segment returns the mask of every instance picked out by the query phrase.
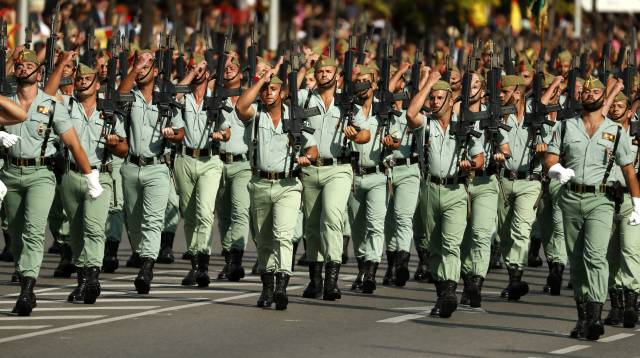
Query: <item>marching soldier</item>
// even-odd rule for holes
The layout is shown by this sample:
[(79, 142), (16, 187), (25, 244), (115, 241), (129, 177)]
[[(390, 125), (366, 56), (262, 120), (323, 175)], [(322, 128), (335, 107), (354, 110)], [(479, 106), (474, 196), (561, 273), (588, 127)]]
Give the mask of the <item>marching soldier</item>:
[(581, 116), (564, 120), (555, 130), (545, 160), (545, 165), (550, 177), (558, 179), (563, 185), (559, 200), (559, 204), (563, 214), (567, 251), (572, 272), (571, 276), (578, 313), (578, 321), (570, 337), (596, 340), (605, 332), (601, 316), (602, 308), (607, 294), (608, 267), (606, 258), (614, 216), (614, 203), (606, 194), (608, 189), (606, 184), (614, 163), (620, 166), (627, 187), (630, 193), (632, 206), (627, 222), (633, 226), (640, 224), (640, 190), (633, 165), (634, 159), (630, 139), (624, 128), (602, 115), (605, 87), (600, 80), (590, 77), (585, 83), (581, 97), (583, 110)]
[[(299, 105), (309, 108), (318, 107), (322, 114), (308, 118), (307, 122), (315, 131), (314, 136), (318, 146), (318, 160), (309, 167), (303, 167), (303, 205), (305, 213), (305, 235), (307, 242), (306, 252), (308, 261), (310, 282), (302, 296), (308, 298), (322, 298), (327, 301), (342, 298), (338, 285), (338, 278), (341, 264), (343, 245), (343, 220), (353, 179), (349, 149), (345, 151), (351, 141), (361, 145), (369, 141), (370, 133), (359, 120), (349, 123), (343, 123), (340, 111), (334, 101), (336, 89), (337, 63), (333, 58), (323, 56), (314, 62), (309, 59), (299, 74), (299, 83), (301, 83), (306, 70), (313, 66), (317, 86), (316, 90), (299, 90)], [(325, 266), (324, 284), (322, 280), (323, 262)]]
[(210, 282), (208, 271), (212, 242), (211, 230), (213, 225), (214, 205), (223, 169), (223, 164), (218, 154), (218, 146), (213, 142), (228, 139), (230, 135), (229, 127), (215, 131), (214, 124), (208, 120), (206, 110), (202, 110), (207, 93), (210, 74), (202, 55), (194, 55), (189, 65), (189, 71), (180, 84), (190, 84), (192, 92), (183, 95), (185, 108), (183, 112), (185, 125), (185, 138), (182, 144), (178, 146), (178, 153), (175, 163), (175, 176), (180, 202), (181, 213), (184, 220), (184, 228), (188, 251), (191, 255), (191, 270), (183, 280), (182, 285), (190, 286), (197, 283), (199, 287), (207, 287)]
[(160, 120), (157, 106), (151, 103), (154, 87), (154, 81), (159, 71), (154, 63), (152, 53), (146, 49), (138, 57), (138, 62), (121, 83), (118, 89), (121, 93), (129, 93), (132, 89), (136, 100), (131, 105), (129, 118), (125, 119), (129, 148), (128, 156), (121, 170), (123, 181), (125, 215), (133, 249), (139, 256), (141, 260), (140, 270), (134, 282), (138, 293), (145, 294), (149, 292), (153, 274), (153, 268), (160, 249), (161, 232), (164, 226), (166, 210), (170, 192), (171, 179), (165, 156), (165, 141), (180, 143), (184, 136), (184, 125), (179, 111), (175, 110), (166, 128)]
[[(425, 160), (427, 168), (427, 190), (420, 205), (426, 216), (425, 221), (431, 255), (429, 259), (438, 297), (435, 305), (431, 311), (431, 315), (444, 318), (450, 317), (457, 307), (456, 289), (461, 267), (460, 256), (460, 245), (463, 239), (467, 215), (467, 194), (464, 183), (467, 171), (482, 168), (484, 164), (484, 154), (481, 142), (471, 138), (469, 143), (460, 143), (451, 133), (452, 124), (459, 119), (453, 112), (454, 99), (450, 97), (452, 93), (451, 87), (446, 81), (430, 82), (421, 89), (413, 100), (407, 113), (407, 120), (411, 128), (424, 128), (424, 145), (428, 146)], [(426, 117), (418, 112), (422, 107), (429, 94), (432, 116)], [(471, 160), (461, 156), (463, 151), (468, 153)], [(468, 147), (461, 150), (462, 145)], [(476, 92), (481, 89), (476, 87)]]
[(111, 160), (111, 153), (124, 157), (128, 149), (123, 123), (120, 118), (106, 118), (104, 114), (97, 109), (97, 93), (100, 87), (97, 75), (97, 70), (81, 63), (75, 75), (75, 96), (71, 98), (68, 110), (82, 146), (86, 151), (92, 170), (98, 171), (100, 184), (104, 190), (100, 196), (92, 198), (87, 195), (86, 179), (80, 173), (76, 162), (72, 159), (69, 164), (69, 169), (63, 176), (61, 186), (62, 199), (65, 211), (70, 221), (70, 243), (73, 254), (73, 262), (77, 269), (77, 286), (68, 297), (68, 302), (82, 302), (90, 304), (94, 303), (100, 292), (99, 275), (104, 256), (105, 234), (104, 226), (108, 217), (113, 188)]
[[(92, 170), (86, 154), (83, 150), (64, 105), (56, 103), (52, 96), (39, 89), (38, 84), (42, 77), (40, 62), (33, 51), (25, 49), (21, 51), (14, 66), (14, 71), (18, 85), (17, 93), (10, 98), (28, 112), (29, 120), (23, 123), (8, 126), (4, 129), (9, 133), (20, 136), (21, 140), (10, 148), (5, 163), (5, 168), (0, 174), (0, 178), (9, 189), (4, 201), (6, 216), (13, 241), (12, 248), (21, 285), (21, 292), (17, 299), (13, 312), (23, 316), (28, 316), (36, 305), (36, 297), (33, 291), (42, 262), (46, 220), (54, 196), (56, 182), (51, 167), (55, 149), (52, 142), (61, 139), (73, 156), (79, 171), (83, 175), (90, 197), (97, 198), (102, 192), (98, 172)], [(64, 53), (59, 61), (57, 68), (71, 61), (73, 53)]]
[[(311, 162), (317, 158), (318, 153), (314, 137), (303, 132), (304, 155), (295, 152), (294, 147), (290, 144), (293, 139), (284, 130), (283, 122), (289, 120), (289, 108), (282, 103), (283, 93), (282, 82), (271, 69), (238, 98), (236, 109), (239, 118), (244, 121), (252, 120), (253, 132), (253, 177), (248, 187), (252, 202), (251, 211), (254, 221), (263, 291), (257, 303), (257, 307), (269, 307), (275, 302), (277, 311), (287, 309), (288, 299), (286, 291), (291, 272), (293, 238), (296, 222), (293, 218), (297, 216), (301, 200), (302, 184), (298, 178), (299, 174), (297, 167), (292, 161), (297, 160), (298, 166), (309, 166)], [(261, 102), (257, 108), (254, 103), (259, 94)]]
[[(607, 253), (607, 259), (609, 266), (609, 284), (608, 282), (611, 310), (603, 322), (607, 325), (617, 325), (622, 323), (625, 328), (634, 328), (638, 319), (636, 310), (640, 285), (640, 243), (638, 239), (640, 235), (640, 226), (629, 224), (628, 220), (634, 209), (629, 190), (620, 167), (614, 166), (610, 178), (611, 191), (609, 195), (614, 199), (615, 214), (613, 224), (612, 234)], [(622, 91), (616, 96), (607, 116), (622, 126), (624, 132), (630, 133), (631, 118), (635, 117), (631, 109), (631, 102)], [(630, 147), (634, 160), (634, 171), (638, 172), (638, 143), (632, 142)]]

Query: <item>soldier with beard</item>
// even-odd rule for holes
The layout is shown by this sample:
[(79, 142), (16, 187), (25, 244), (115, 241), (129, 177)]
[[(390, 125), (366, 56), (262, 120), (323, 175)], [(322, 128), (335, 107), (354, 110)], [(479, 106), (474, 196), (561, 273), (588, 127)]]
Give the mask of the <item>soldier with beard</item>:
[[(298, 85), (304, 78), (306, 70), (313, 67), (317, 86), (315, 90), (302, 89), (299, 93), (299, 105), (308, 108), (319, 107), (321, 115), (308, 118), (307, 122), (315, 131), (314, 136), (319, 152), (317, 161), (310, 166), (303, 168), (303, 203), (305, 214), (305, 234), (307, 242), (306, 252), (309, 263), (309, 272), (310, 282), (302, 296), (308, 298), (322, 298), (327, 301), (342, 298), (338, 285), (338, 278), (341, 264), (343, 247), (343, 221), (353, 179), (350, 157), (351, 153), (343, 149), (343, 140), (349, 146), (351, 141), (361, 145), (369, 141), (370, 133), (363, 121), (357, 120), (352, 123), (346, 123), (334, 101), (337, 84), (337, 64), (334, 59), (323, 56), (314, 63), (310, 58), (298, 75)], [(325, 266), (324, 284), (322, 280), (323, 262)]]
[(213, 224), (214, 206), (223, 169), (223, 164), (219, 156), (218, 146), (213, 142), (229, 139), (230, 131), (228, 127), (222, 126), (215, 132), (212, 123), (208, 125), (207, 111), (202, 109), (207, 94), (210, 75), (207, 69), (207, 64), (202, 55), (194, 55), (190, 61), (188, 73), (179, 84), (190, 84), (192, 92), (177, 96), (184, 98), (185, 109), (183, 111), (185, 126), (185, 138), (183, 144), (178, 146), (178, 153), (175, 163), (175, 174), (177, 190), (180, 200), (180, 206), (181, 214), (184, 219), (184, 228), (188, 251), (191, 255), (191, 269), (182, 281), (182, 285), (189, 286), (197, 283), (199, 287), (207, 287), (210, 282), (208, 271), (212, 242), (211, 230)]
[(601, 318), (602, 308), (607, 295), (608, 266), (606, 257), (614, 218), (614, 202), (607, 195), (607, 181), (614, 163), (619, 166), (630, 194), (632, 206), (627, 222), (631, 226), (640, 224), (640, 190), (633, 165), (635, 159), (631, 147), (631, 141), (624, 128), (602, 115), (605, 92), (603, 82), (591, 76), (585, 83), (581, 97), (583, 110), (581, 116), (565, 120), (555, 130), (545, 160), (545, 165), (550, 177), (558, 179), (563, 185), (559, 200), (559, 205), (562, 211), (569, 262), (572, 270), (571, 277), (578, 314), (578, 321), (570, 337), (596, 340), (605, 332)]
[[(20, 105), (29, 114), (29, 120), (23, 123), (6, 126), (6, 132), (21, 136), (21, 141), (10, 148), (5, 164), (5, 168), (0, 175), (3, 182), (10, 188), (5, 199), (5, 208), (9, 229), (14, 240), (12, 247), (21, 284), (21, 291), (13, 311), (22, 316), (28, 316), (36, 305), (36, 298), (33, 291), (43, 258), (46, 219), (54, 197), (56, 181), (52, 169), (52, 157), (56, 151), (52, 142), (61, 139), (73, 156), (91, 197), (96, 199), (102, 192), (98, 170), (92, 170), (86, 154), (83, 150), (68, 113), (63, 104), (58, 104), (52, 96), (39, 89), (38, 84), (42, 77), (42, 67), (35, 53), (29, 50), (22, 50), (14, 66), (14, 71), (18, 85), (17, 93), (10, 98)], [(58, 68), (71, 61), (73, 53), (64, 53), (59, 60)]]
[[(613, 223), (612, 236), (608, 246), (607, 259), (609, 266), (609, 293), (611, 305), (611, 310), (603, 323), (610, 325), (617, 325), (622, 323), (625, 328), (634, 328), (638, 319), (636, 309), (640, 287), (640, 230), (640, 226), (630, 226), (628, 220), (633, 210), (633, 204), (621, 167), (615, 166), (612, 170), (609, 182), (615, 202), (615, 214)], [(622, 126), (624, 132), (629, 133), (631, 124), (631, 119), (635, 117), (631, 107), (631, 103), (624, 93), (618, 93), (608, 113), (608, 117)], [(634, 170), (638, 172), (638, 143), (632, 142), (631, 149), (634, 160)]]
[(141, 294), (148, 294), (153, 277), (153, 269), (160, 250), (161, 233), (165, 225), (165, 214), (172, 184), (169, 169), (166, 164), (165, 157), (166, 141), (177, 143), (181, 142), (184, 136), (184, 125), (179, 111), (174, 111), (169, 123), (164, 123), (159, 120), (158, 108), (152, 101), (155, 79), (158, 74), (158, 70), (154, 63), (151, 51), (145, 49), (138, 57), (138, 62), (121, 83), (118, 89), (120, 93), (127, 94), (133, 89), (135, 102), (131, 104), (129, 116), (124, 120), (129, 142), (129, 150), (127, 158), (121, 169), (123, 181), (125, 215), (133, 250), (139, 255), (141, 262), (140, 270), (134, 282), (137, 292)]

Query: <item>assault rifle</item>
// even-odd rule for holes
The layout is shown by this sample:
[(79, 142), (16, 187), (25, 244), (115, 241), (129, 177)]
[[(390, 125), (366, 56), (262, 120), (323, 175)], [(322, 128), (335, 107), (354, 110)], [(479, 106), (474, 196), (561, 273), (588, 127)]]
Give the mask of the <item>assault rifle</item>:
[(547, 115), (552, 112), (558, 111), (561, 109), (559, 105), (544, 105), (541, 101), (544, 76), (542, 65), (544, 57), (544, 48), (541, 48), (538, 60), (536, 64), (536, 72), (533, 79), (531, 101), (531, 111), (529, 112), (525, 111), (524, 126), (531, 128), (535, 137), (541, 136), (543, 125), (553, 126), (555, 123), (547, 118)]
[(582, 109), (582, 105), (580, 101), (575, 97), (576, 87), (576, 83), (580, 70), (580, 68), (576, 66), (577, 58), (572, 59), (572, 67), (568, 74), (566, 92), (565, 97), (565, 101), (563, 105), (561, 110), (557, 114), (557, 120), (563, 120), (575, 117), (580, 114)]
[(634, 76), (637, 74), (636, 53), (637, 49), (637, 44), (636, 29), (634, 26), (631, 31), (630, 42), (630, 48), (627, 57), (627, 63), (626, 68), (622, 71), (622, 75), (624, 86), (624, 92), (627, 97), (632, 104), (634, 100), (631, 96)]
[(611, 44), (608, 40), (604, 45), (602, 55), (601, 63), (601, 67), (598, 72), (598, 76), (602, 83), (606, 85), (608, 79), (611, 72), (609, 63), (611, 55)]
[(416, 50), (414, 57), (414, 62), (411, 67), (410, 82), (410, 97), (412, 98), (416, 96), (420, 89), (419, 87), (420, 81), (420, 73), (423, 59), (424, 45), (424, 40), (422, 40), (419, 47)]
[(95, 37), (94, 33), (94, 29), (95, 25), (91, 21), (85, 30), (86, 34), (86, 40), (83, 47), (83, 53), (81, 57), (80, 61), (93, 69), (95, 67), (96, 57), (94, 46)]
[(6, 74), (7, 40), (8, 42), (7, 33), (7, 23), (0, 19), (0, 95), (7, 96), (16, 92), (16, 86), (8, 81)]
[(253, 83), (252, 81), (256, 74), (257, 61), (258, 51), (258, 27), (256, 23), (253, 23), (250, 28), (250, 37), (251, 43), (248, 49), (247, 54), (247, 65), (245, 71), (247, 75), (246, 81), (249, 85)]
[(49, 78), (53, 72), (55, 67), (55, 50), (57, 38), (58, 29), (59, 25), (60, 9), (60, 2), (58, 2), (54, 13), (52, 18), (51, 27), (51, 34), (47, 40), (46, 39), (45, 62), (44, 83), (46, 84)]

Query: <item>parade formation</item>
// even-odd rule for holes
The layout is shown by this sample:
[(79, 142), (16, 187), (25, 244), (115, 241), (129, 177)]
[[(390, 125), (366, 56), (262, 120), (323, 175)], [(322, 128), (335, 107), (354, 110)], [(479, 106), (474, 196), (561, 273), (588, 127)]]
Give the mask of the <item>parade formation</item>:
[[(500, 292), (505, 305), (528, 294), (527, 267), (543, 265), (540, 248), (549, 268), (544, 293), (558, 296), (564, 284), (572, 287), (578, 317), (570, 337), (598, 341), (608, 324), (635, 328), (640, 310), (640, 214), (639, 159), (640, 135), (636, 30), (629, 27), (613, 47), (611, 38), (598, 50), (579, 44), (545, 43), (543, 32), (523, 38), (509, 30), (468, 36), (468, 28), (444, 39), (428, 38), (414, 44), (407, 41), (388, 23), (374, 34), (372, 24), (364, 21), (347, 33), (328, 30), (320, 41), (286, 36), (275, 51), (265, 50), (257, 22), (241, 35), (221, 16), (213, 28), (202, 22), (188, 34), (179, 26), (167, 27), (159, 37), (142, 42), (133, 26), (114, 30), (103, 47), (89, 34), (83, 43), (66, 42), (68, 27), (59, 30), (60, 4), (51, 21), (51, 35), (38, 51), (27, 26), (27, 43), (8, 48), (6, 23), (0, 26), (0, 141), (3, 163), (0, 171), (4, 246), (0, 259), (16, 263), (12, 281), (21, 285), (12, 313), (29, 317), (37, 304), (35, 290), (43, 259), (47, 226), (56, 240), (50, 251), (61, 255), (54, 276), (78, 279), (67, 301), (92, 305), (101, 298), (100, 276), (119, 270), (118, 245), (125, 232), (133, 251), (125, 266), (140, 268), (132, 284), (139, 295), (151, 293), (155, 264), (174, 262), (173, 243), (178, 224), (182, 219), (190, 269), (181, 282), (181, 286), (215, 287), (215, 280), (239, 281), (251, 273), (259, 275), (263, 288), (256, 307), (286, 310), (289, 303), (287, 289), (294, 265), (307, 265), (309, 278), (302, 297), (332, 301), (341, 299), (340, 272), (352, 253), (359, 270), (349, 290), (375, 296), (376, 286), (403, 287), (411, 279), (435, 284), (437, 299), (430, 315), (449, 319), (460, 306), (482, 307), (484, 279), (491, 268), (507, 268), (508, 284)], [(214, 229), (219, 233), (225, 265), (215, 275), (209, 271)], [(249, 238), (257, 245), (257, 263), (242, 261)], [(607, 299), (611, 300), (608, 316), (602, 318)], [(304, 248), (303, 260), (296, 262), (296, 253)], [(410, 273), (411, 259), (419, 265)], [(562, 282), (567, 269), (571, 280)]]

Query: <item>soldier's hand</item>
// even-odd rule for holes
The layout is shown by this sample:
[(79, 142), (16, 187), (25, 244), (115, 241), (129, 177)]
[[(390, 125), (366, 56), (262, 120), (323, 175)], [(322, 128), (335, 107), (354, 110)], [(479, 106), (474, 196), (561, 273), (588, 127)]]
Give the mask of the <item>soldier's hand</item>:
[(535, 147), (535, 152), (538, 154), (542, 153), (546, 153), (548, 148), (547, 144), (543, 143), (537, 143)]
[(217, 141), (224, 141), (225, 139), (224, 132), (222, 131), (216, 131), (211, 134), (212, 140)]
[(466, 171), (470, 170), (473, 166), (471, 162), (472, 161), (467, 160), (463, 160), (459, 162), (459, 167), (461, 171)]
[(70, 62), (77, 56), (77, 52), (75, 51), (65, 51), (58, 57), (59, 61), (59, 64), (63, 65)]
[(400, 72), (405, 73), (411, 68), (411, 64), (408, 62), (403, 62), (400, 67), (399, 70)]
[(171, 127), (164, 127), (162, 131), (163, 137), (167, 139), (172, 139), (176, 137), (175, 129)]
[(350, 125), (346, 125), (343, 131), (346, 137), (350, 140), (354, 140), (356, 137), (358, 133), (358, 130), (354, 127)]
[(306, 156), (301, 156), (297, 158), (298, 165), (302, 167), (306, 167), (311, 165), (311, 163), (310, 159)]
[(191, 70), (195, 76), (199, 76), (207, 70), (207, 62), (203, 60), (202, 62), (201, 62), (197, 65)]
[(563, 76), (555, 76), (552, 83), (552, 87), (554, 85), (556, 85), (556, 86), (563, 82), (564, 78)]
[(431, 71), (431, 69), (430, 67), (423, 64), (420, 68), (420, 78), (428, 78), (429, 75)]
[(120, 140), (119, 136), (115, 134), (110, 134), (106, 136), (106, 142), (108, 146), (116, 146)]
[(505, 162), (506, 158), (504, 154), (505, 153), (499, 152), (494, 154), (493, 155), (493, 161), (498, 162), (500, 163)]
[(440, 80), (441, 76), (440, 72), (436, 71), (431, 71), (429, 75), (427, 84), (432, 86), (433, 85), (439, 80)]
[(12, 58), (14, 61), (15, 62), (22, 51), (25, 48), (24, 45), (20, 45), (15, 48), (12, 54)]
[(151, 53), (145, 52), (140, 55), (136, 64), (135, 69), (139, 72), (143, 71), (146, 66), (151, 62), (153, 61), (153, 56)]
[(382, 144), (386, 147), (390, 148), (391, 149), (396, 149), (400, 147), (400, 141), (396, 139), (392, 136), (390, 135), (388, 135), (382, 138)]
[(313, 52), (309, 53), (311, 54), (305, 55), (305, 66), (306, 70), (310, 70), (314, 65), (317, 60), (319, 59), (319, 55)]
[(277, 75), (275, 69), (269, 69), (260, 77), (260, 81), (261, 81), (264, 83), (268, 83), (271, 79), (273, 76)]

